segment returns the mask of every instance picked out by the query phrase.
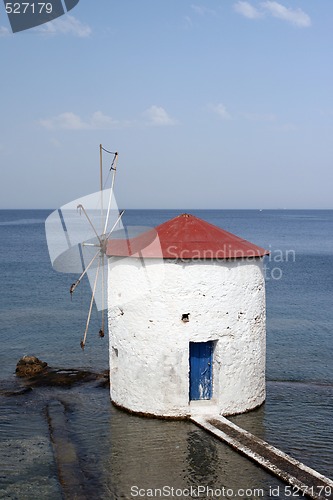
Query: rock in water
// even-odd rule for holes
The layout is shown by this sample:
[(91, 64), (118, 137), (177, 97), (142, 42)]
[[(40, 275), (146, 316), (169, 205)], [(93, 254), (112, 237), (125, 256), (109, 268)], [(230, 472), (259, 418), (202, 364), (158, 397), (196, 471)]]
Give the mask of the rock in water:
[(109, 370), (101, 373), (92, 372), (88, 370), (68, 368), (55, 368), (49, 367), (47, 363), (40, 360), (34, 356), (25, 356), (20, 359), (16, 366), (16, 375), (24, 379), (24, 385), (29, 387), (46, 386), (70, 387), (75, 384), (86, 382), (99, 381), (99, 385), (102, 387), (109, 387)]
[(16, 375), (19, 377), (33, 377), (42, 372), (46, 369), (47, 363), (40, 360), (34, 356), (23, 356), (18, 362), (16, 368)]
[(25, 356), (20, 359), (16, 366), (16, 376), (26, 379), (23, 384), (30, 387), (43, 386), (51, 386), (70, 387), (75, 384), (84, 382), (99, 381), (99, 385), (102, 387), (109, 387), (109, 370), (101, 373), (92, 372), (88, 370), (68, 368), (55, 368), (49, 367), (47, 363), (40, 360), (34, 356)]

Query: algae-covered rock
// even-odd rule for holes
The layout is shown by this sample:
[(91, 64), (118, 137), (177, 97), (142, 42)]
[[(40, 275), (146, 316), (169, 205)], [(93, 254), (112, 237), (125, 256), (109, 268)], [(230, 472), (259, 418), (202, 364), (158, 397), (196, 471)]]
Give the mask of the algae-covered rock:
[(42, 372), (46, 370), (47, 366), (47, 363), (40, 360), (34, 356), (23, 356), (17, 364), (16, 369), (16, 375), (19, 377), (33, 377)]
[(47, 363), (40, 360), (34, 356), (24, 356), (18, 361), (16, 368), (16, 376), (27, 379), (24, 384), (31, 387), (40, 386), (47, 386), (70, 387), (75, 384), (94, 381), (99, 381), (99, 385), (102, 387), (107, 387), (109, 383), (109, 371), (98, 373), (83, 369), (65, 368), (55, 368), (49, 367)]

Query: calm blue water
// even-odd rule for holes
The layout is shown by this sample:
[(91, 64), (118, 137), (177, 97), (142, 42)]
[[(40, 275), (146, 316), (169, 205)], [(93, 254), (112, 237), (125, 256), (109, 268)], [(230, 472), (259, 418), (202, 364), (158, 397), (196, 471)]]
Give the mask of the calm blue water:
[[(204, 211), (192, 210), (191, 213), (270, 250), (272, 255), (266, 260), (267, 312), (267, 402), (258, 410), (232, 419), (236, 422), (329, 477), (333, 477), (333, 363), (333, 211), (268, 211)], [(156, 488), (165, 485), (181, 488), (201, 484), (216, 488), (264, 488), (265, 498), (269, 498), (269, 487), (284, 485), (189, 422), (172, 422), (138, 418), (119, 411), (110, 404), (108, 390), (90, 384), (68, 390), (40, 388), (24, 395), (12, 397), (0, 395), (0, 499), (62, 499), (44, 408), (49, 400), (59, 399), (66, 404), (70, 428), (86, 483), (87, 498), (106, 499), (131, 498), (131, 486), (136, 485), (142, 488)], [(43, 223), (51, 210), (1, 210), (0, 215), (0, 342), (0, 389), (5, 390), (15, 384), (15, 365), (24, 354), (33, 354), (55, 367), (82, 367), (102, 371), (108, 367), (108, 351), (107, 336), (103, 339), (98, 338), (99, 320), (97, 313), (93, 318), (85, 351), (78, 346), (84, 330), (90, 287), (84, 282), (71, 303), (68, 289), (75, 277), (54, 272), (49, 260)], [(125, 224), (154, 226), (180, 213), (174, 210), (126, 211)], [(260, 498), (249, 493), (245, 498)]]

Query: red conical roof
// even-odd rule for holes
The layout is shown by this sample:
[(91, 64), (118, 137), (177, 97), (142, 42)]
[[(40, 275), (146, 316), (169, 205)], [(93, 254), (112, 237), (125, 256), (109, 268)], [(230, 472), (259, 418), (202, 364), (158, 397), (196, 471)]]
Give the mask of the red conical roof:
[(107, 256), (124, 256), (180, 259), (219, 259), (261, 257), (270, 253), (268, 251), (230, 233), (195, 216), (188, 214), (182, 214), (137, 237), (127, 240), (109, 240), (107, 247)]

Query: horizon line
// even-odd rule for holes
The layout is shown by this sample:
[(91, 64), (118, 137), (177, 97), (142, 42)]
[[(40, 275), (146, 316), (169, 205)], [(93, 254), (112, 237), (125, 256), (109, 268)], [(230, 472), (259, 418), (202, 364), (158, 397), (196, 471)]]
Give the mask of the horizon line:
[[(205, 211), (228, 210), (239, 211), (243, 210), (250, 211), (268, 211), (277, 210), (281, 211), (304, 210), (326, 210), (328, 211), (333, 210), (333, 208), (314, 207), (290, 208), (286, 207), (256, 208), (226, 208), (228, 207), (220, 208), (193, 208), (195, 207), (188, 208), (184, 207), (178, 208), (167, 208), (169, 207), (153, 208), (134, 207), (125, 209), (126, 211), (133, 210), (158, 211), (164, 210), (175, 211)], [(51, 211), (58, 210), (58, 208), (45, 208), (37, 207), (39, 208), (19, 207), (8, 207), (4, 208), (0, 207), (0, 210), (35, 210), (33, 211), (42, 210), (49, 210)]]

